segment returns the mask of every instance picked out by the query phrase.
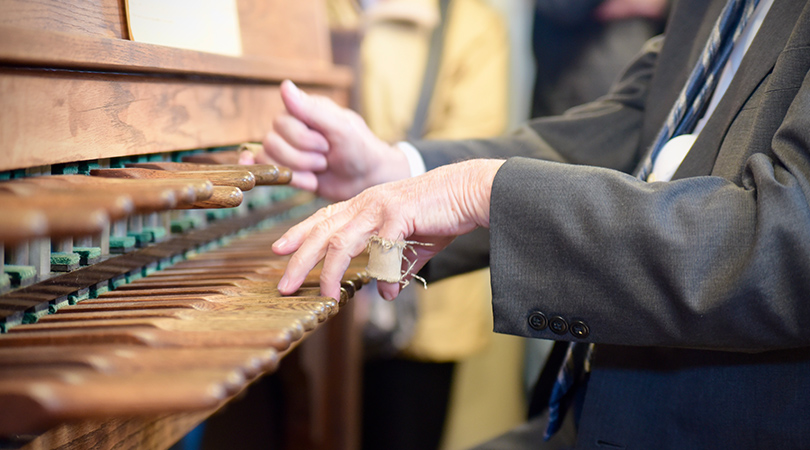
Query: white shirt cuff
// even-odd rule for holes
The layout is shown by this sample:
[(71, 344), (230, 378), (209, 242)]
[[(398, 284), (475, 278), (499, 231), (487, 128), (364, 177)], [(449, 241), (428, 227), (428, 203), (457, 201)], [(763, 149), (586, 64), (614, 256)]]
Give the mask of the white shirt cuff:
[(398, 149), (404, 153), (409, 165), (411, 178), (426, 173), (426, 167), (423, 159), (419, 151), (411, 144), (404, 141), (402, 141), (395, 144)]

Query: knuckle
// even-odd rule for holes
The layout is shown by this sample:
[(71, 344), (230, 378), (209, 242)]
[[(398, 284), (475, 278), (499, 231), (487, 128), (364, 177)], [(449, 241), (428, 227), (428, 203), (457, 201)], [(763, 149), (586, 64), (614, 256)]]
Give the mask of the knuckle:
[(310, 231), (310, 236), (316, 238), (325, 238), (329, 235), (330, 231), (330, 224), (328, 218), (315, 224)]
[(329, 248), (339, 252), (343, 252), (351, 248), (351, 240), (347, 234), (343, 232), (338, 232), (340, 233), (336, 233), (329, 238)]

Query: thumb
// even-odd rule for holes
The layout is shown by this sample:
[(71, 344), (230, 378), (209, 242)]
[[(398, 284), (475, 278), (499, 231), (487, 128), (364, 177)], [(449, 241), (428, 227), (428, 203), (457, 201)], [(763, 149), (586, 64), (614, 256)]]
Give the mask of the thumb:
[(305, 124), (309, 127), (325, 135), (340, 129), (343, 109), (328, 98), (315, 95), (310, 95), (301, 90), (291, 80), (284, 80), (281, 85), (281, 93), (282, 99), (286, 108), (291, 115)]

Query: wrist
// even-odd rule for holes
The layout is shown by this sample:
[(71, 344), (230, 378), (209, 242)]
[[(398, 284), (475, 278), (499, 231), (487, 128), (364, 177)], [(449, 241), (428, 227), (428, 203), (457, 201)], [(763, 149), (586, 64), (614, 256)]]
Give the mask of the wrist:
[(476, 217), (476, 221), (477, 225), (485, 228), (489, 228), (490, 211), (492, 190), (495, 176), (500, 168), (505, 162), (505, 160), (491, 159), (486, 159), (481, 162), (482, 165), (476, 185), (477, 189), (475, 190), (477, 197), (475, 203), (477, 212)]
[(415, 177), (423, 174), (427, 171), (425, 163), (423, 158), (419, 151), (410, 142), (402, 141), (395, 144), (394, 147), (405, 155), (407, 160), (410, 173), (410, 177)]
[(462, 178), (452, 181), (448, 180), (449, 188), (455, 197), (464, 222), (480, 227), (489, 228), (490, 209), (492, 188), (496, 174), (505, 161), (496, 159), (476, 159), (454, 164), (459, 170), (453, 172)]
[(376, 166), (370, 173), (370, 185), (375, 185), (399, 180), (408, 178), (412, 176), (410, 160), (406, 153), (397, 145), (391, 145), (379, 140), (379, 148)]

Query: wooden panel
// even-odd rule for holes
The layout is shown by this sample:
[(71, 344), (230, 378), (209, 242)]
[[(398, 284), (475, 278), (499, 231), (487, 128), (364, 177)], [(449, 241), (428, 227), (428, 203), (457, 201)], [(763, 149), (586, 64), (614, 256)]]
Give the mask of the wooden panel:
[[(328, 22), (325, 11), (325, 2), (321, 0), (302, 1), (278, 0), (239, 0), (239, 14), (244, 56), (256, 56), (264, 58), (277, 58), (285, 60), (315, 60), (324, 63), (331, 63), (331, 52)], [(284, 17), (284, 20), (277, 20), (278, 17)]]
[(26, 443), (21, 443), (20, 450), (75, 450), (91, 448), (100, 449), (134, 450), (139, 449), (165, 449), (177, 441), (214, 412), (213, 411), (167, 415), (158, 417), (119, 419), (113, 419), (106, 421), (91, 421), (62, 425), (34, 438)]
[(46, 32), (10, 26), (0, 26), (0, 65), (20, 65), (52, 67), (74, 69), (145, 73), (199, 74), (214, 76), (276, 82), (289, 78), (302, 82), (347, 87), (351, 82), (351, 73), (348, 69), (334, 67), (328, 62), (318, 60), (310, 61), (301, 60), (287, 61), (270, 58), (238, 58), (121, 40), (56, 32)]
[[(282, 107), (277, 84), (226, 84), (132, 77), (26, 71), (0, 72), (0, 130), (0, 170), (5, 170), (89, 159), (236, 144), (245, 141), (259, 141), (270, 126), (272, 118)], [(337, 89), (310, 87), (311, 92), (333, 96), (345, 103), (345, 94), (339, 95)]]
[[(329, 46), (328, 26), (324, 6), (320, 0), (298, 0), (294, 2), (287, 0), (238, 0), (239, 16), (244, 52), (245, 56), (256, 56), (290, 60), (329, 62), (331, 58)], [(80, 2), (71, 2), (63, 0), (0, 0), (0, 25), (101, 37), (123, 39), (128, 39), (124, 0), (87, 0)], [(284, 17), (284, 21), (277, 21), (277, 17)]]
[(33, 29), (64, 32), (113, 38), (126, 38), (126, 20), (120, 0), (84, 0), (80, 2), (69, 2), (62, 0), (0, 0), (0, 25), (8, 25)]

